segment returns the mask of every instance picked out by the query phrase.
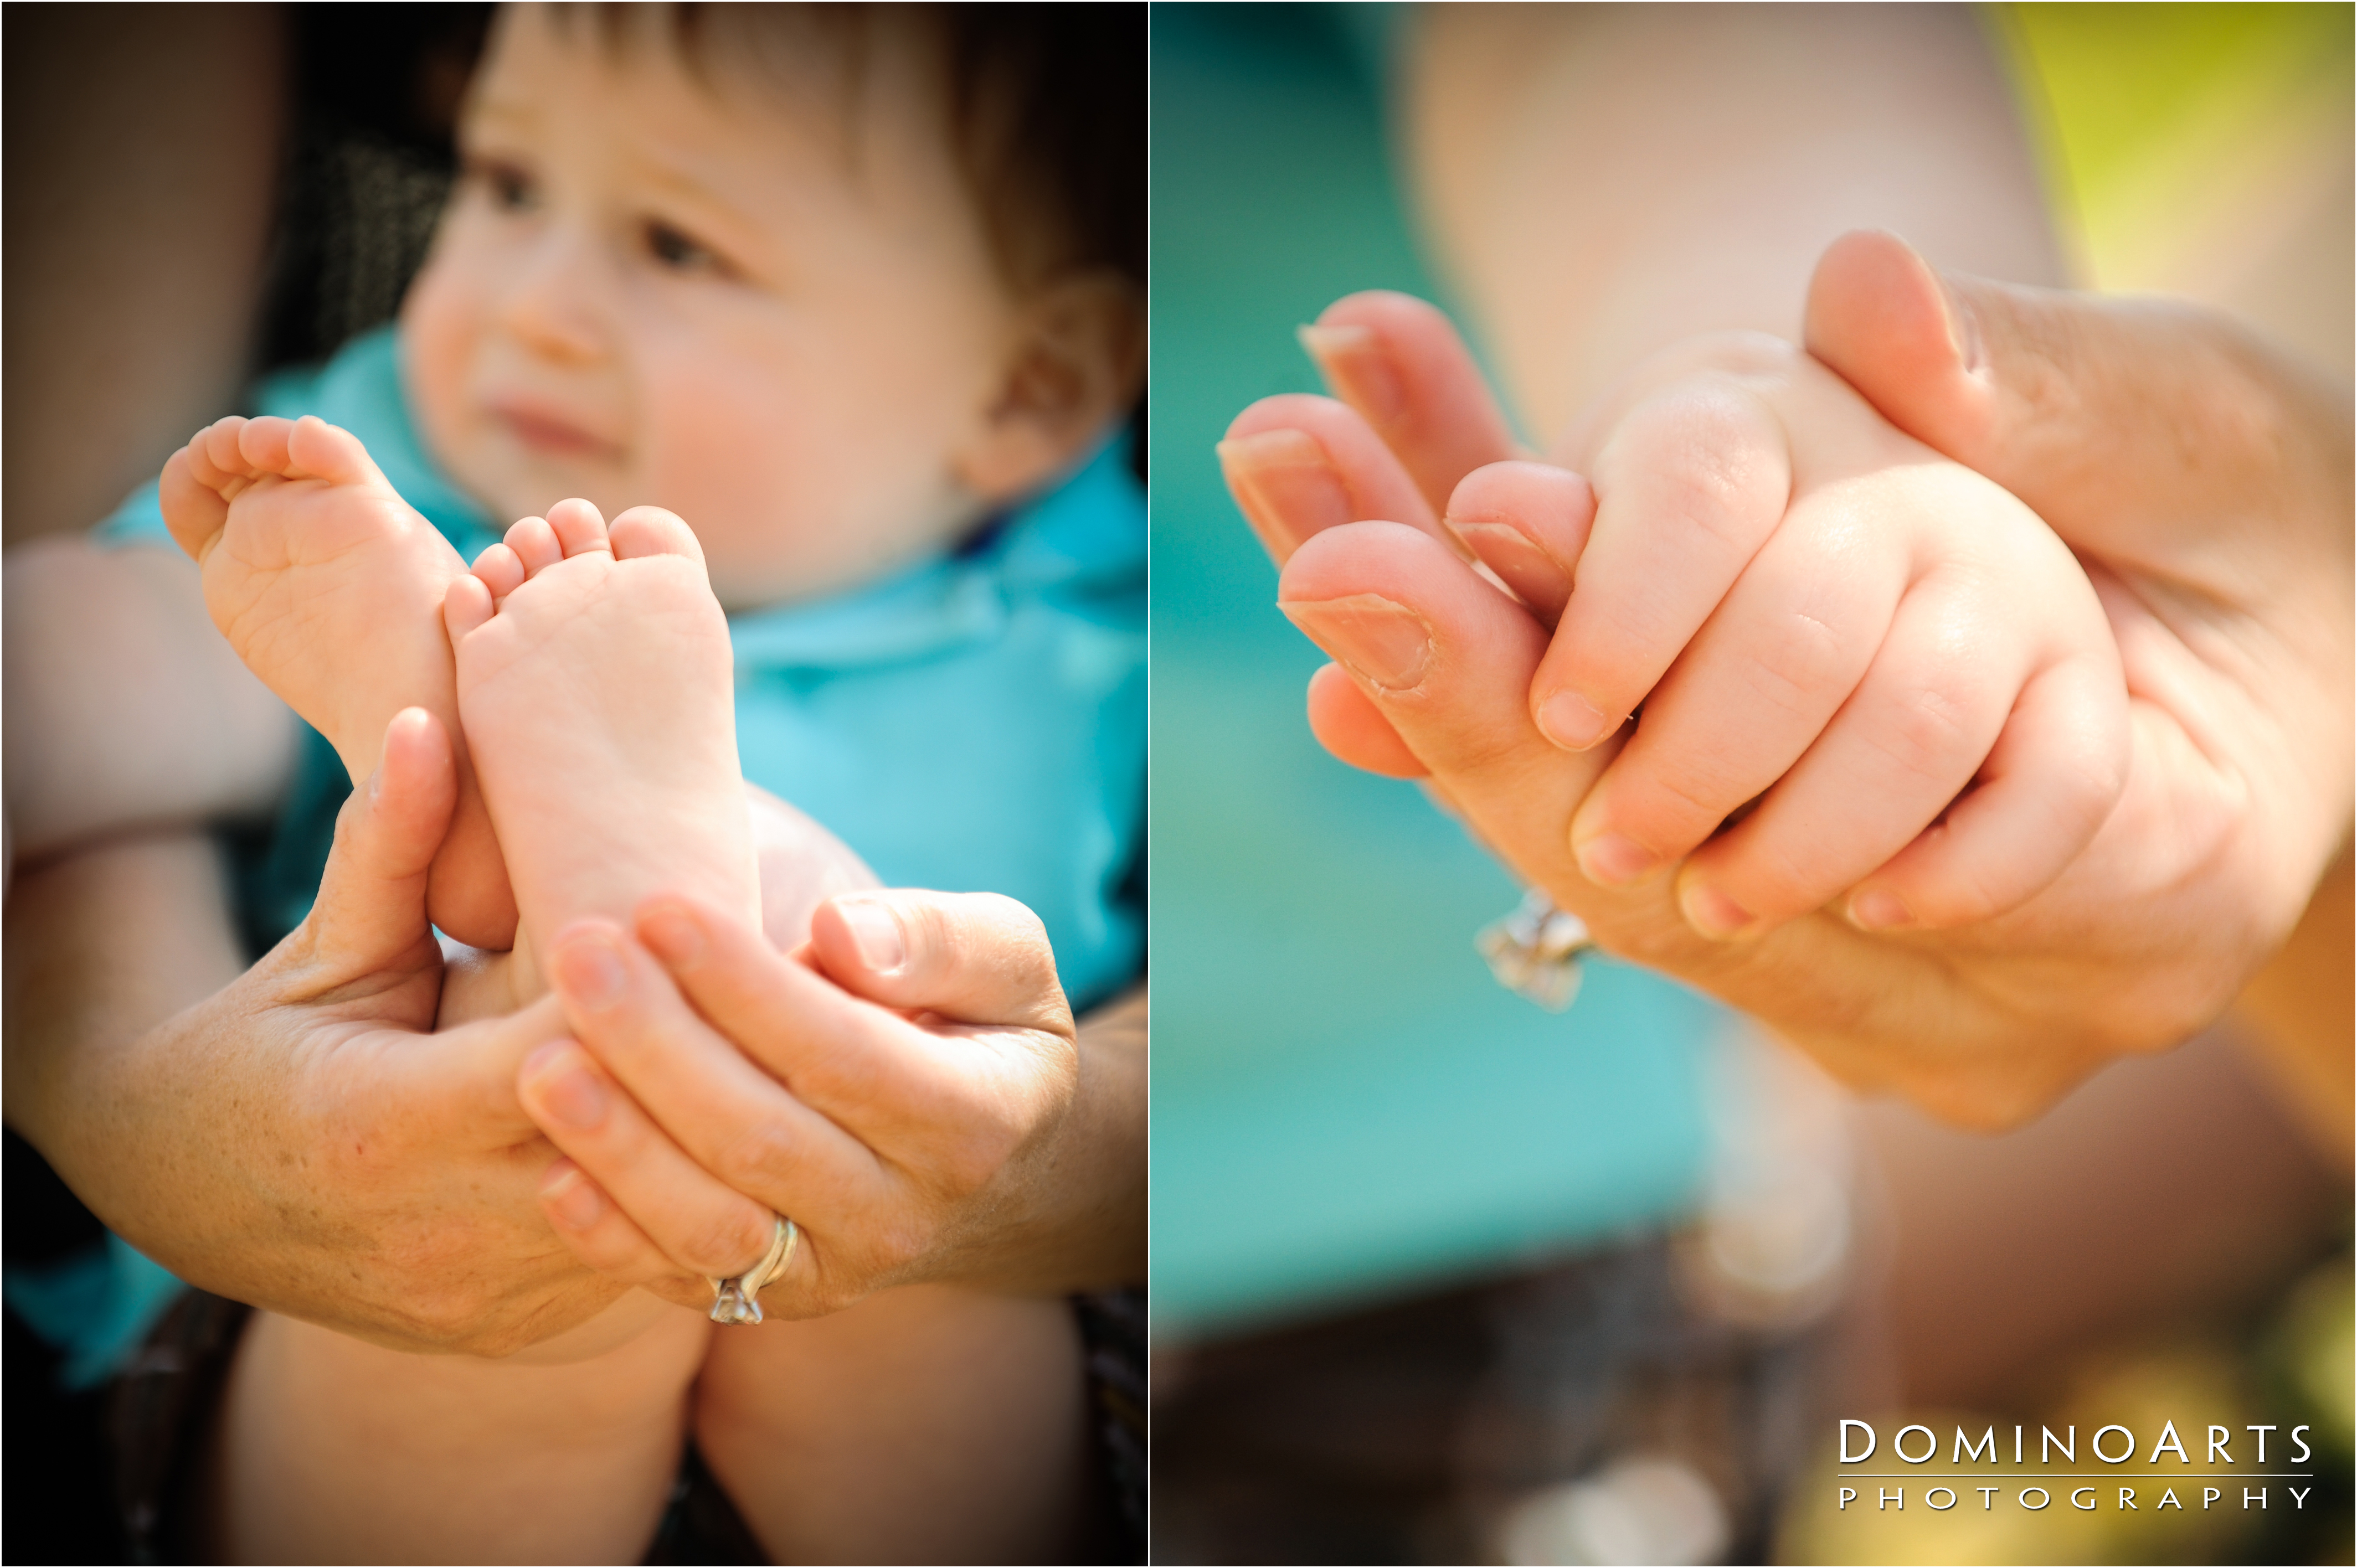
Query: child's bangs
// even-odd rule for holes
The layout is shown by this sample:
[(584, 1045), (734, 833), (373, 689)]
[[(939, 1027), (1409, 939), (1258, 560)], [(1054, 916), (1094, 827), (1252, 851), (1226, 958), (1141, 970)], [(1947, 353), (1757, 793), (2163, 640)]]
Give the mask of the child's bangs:
[(1143, 5), (712, 4), (563, 4), (551, 7), (560, 29), (584, 29), (618, 57), (651, 47), (667, 50), (697, 81), (716, 93), (748, 89), (837, 144), (856, 168), (863, 91), (881, 52), (901, 50), (940, 87), (941, 125), (1008, 285), (1024, 291), (1079, 271), (1110, 271), (1142, 287), (1145, 280), (1145, 118), (1133, 77), (1145, 46)]

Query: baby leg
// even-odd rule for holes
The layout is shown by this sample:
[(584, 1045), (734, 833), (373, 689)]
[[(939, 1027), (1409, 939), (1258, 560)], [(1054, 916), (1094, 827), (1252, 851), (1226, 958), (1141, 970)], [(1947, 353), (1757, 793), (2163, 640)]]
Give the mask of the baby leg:
[(694, 1428), (701, 1453), (772, 1559), (779, 1562), (1061, 1562), (1084, 1547), (1089, 1519), (1087, 1417), (1081, 1341), (1070, 1305), (1060, 1299), (995, 1295), (941, 1286), (910, 1286), (881, 1293), (830, 1317), (717, 1329), (694, 1397)]
[(459, 725), (451, 650), (437, 616), (449, 582), (467, 569), (453, 547), (393, 489), (355, 436), (308, 415), (301, 420), (228, 418), (200, 432), (165, 467), (161, 503), (175, 539), (200, 564), (206, 601), (213, 620), (248, 668), (336, 747), (355, 783), (374, 772), (387, 724), (404, 706), (424, 706), (437, 714), (458, 750), (460, 792), (451, 829), (429, 875), (428, 913), (446, 932), (474, 946), (503, 950), (512, 939), (516, 915), (491, 823), (468, 763)]
[[(651, 1538), (676, 1467), (688, 1391), (711, 1328), (702, 1316), (634, 1292), (581, 1329), (502, 1363), (403, 1355), (267, 1314), (249, 1332), (233, 1380), (223, 1450), (222, 1535), (233, 1555), (279, 1560), (635, 1561)], [(442, 584), (459, 714), (520, 904), (519, 959), (578, 916), (626, 918), (638, 900), (663, 887), (686, 887), (759, 917), (759, 900), (751, 822), (736, 760), (728, 635), (691, 533), (667, 512), (628, 512), (611, 531), (587, 503), (569, 502), (512, 529), (508, 542)]]
[(257, 1313), (239, 1349), (225, 1405), (212, 1526), (217, 1560), (232, 1562), (637, 1563), (654, 1535), (677, 1469), (690, 1387), (711, 1329), (700, 1316), (635, 1292), (587, 1325), (506, 1362), (398, 1353), (275, 1314)]

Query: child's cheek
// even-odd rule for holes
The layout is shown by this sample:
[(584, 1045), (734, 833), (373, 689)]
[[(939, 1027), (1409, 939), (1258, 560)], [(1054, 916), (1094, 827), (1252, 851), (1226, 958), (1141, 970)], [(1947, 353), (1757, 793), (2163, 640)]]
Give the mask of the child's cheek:
[(402, 366), (407, 392), (427, 449), (447, 463), (457, 457), (464, 421), (465, 394), (474, 348), (479, 338), (480, 302), (473, 297), (461, 270), (449, 265), (440, 251), (420, 274), (404, 305), (400, 320)]
[(651, 499), (679, 512), (696, 532), (716, 573), (742, 571), (760, 576), (793, 564), (809, 548), (797, 542), (803, 514), (823, 509), (827, 456), (789, 389), (775, 379), (706, 361), (651, 368), (640, 387), (645, 449), (640, 467)]
[(834, 591), (862, 579), (871, 571), (894, 521), (921, 510), (922, 456), (906, 450), (887, 403), (856, 394), (830, 377), (784, 374), (782, 366), (717, 363), (706, 357), (691, 375), (675, 366), (640, 384), (652, 397), (647, 406), (646, 495), (682, 514), (705, 549), (715, 588), (731, 608)]

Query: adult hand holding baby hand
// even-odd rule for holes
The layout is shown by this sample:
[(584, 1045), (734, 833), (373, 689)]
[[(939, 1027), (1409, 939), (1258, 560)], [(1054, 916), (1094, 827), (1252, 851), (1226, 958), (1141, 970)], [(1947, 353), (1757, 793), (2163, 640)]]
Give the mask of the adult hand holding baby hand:
[[(1681, 918), (1663, 879), (1634, 892), (1598, 886), (1573, 855), (1574, 823), (1611, 753), (1559, 750), (1534, 722), (1533, 678), (1562, 664), (1547, 633), (1570, 576), (1549, 588), (1549, 545), (1576, 562), (1593, 504), (1566, 493), (1517, 540), (1469, 540), (1524, 603), (1501, 595), (1442, 544), (1437, 517), (1471, 468), (1515, 455), (1479, 375), (1438, 314), (1394, 297), (1356, 296), (1329, 311), (1310, 340), (1350, 408), (1300, 397), (1256, 404), (1232, 429), (1231, 481), (1271, 550), (1329, 602), (1373, 595), (1410, 607), (1427, 635), (1415, 680), (1385, 683), (1329, 669), (1311, 686), (1312, 724), (1344, 759), (1409, 776), (1427, 772), (1498, 852), (1592, 924), (1606, 944), (1687, 978), (1766, 1018), (1855, 1082), (1896, 1089), (1954, 1120), (2000, 1124), (2033, 1112), (2114, 1053), (2168, 1046), (2213, 1015), (2291, 925), (2348, 814), (2347, 393), (2314, 383), (2210, 316), (1965, 284), (1945, 296), (1929, 269), (1888, 236), (1856, 235), (1828, 253), (1812, 303), (1810, 345), (1904, 431), (2003, 482), (2048, 519), (2092, 567), (2133, 693), (2134, 757), (2123, 802), (2046, 890), (2007, 915), (1940, 930), (1874, 931), (1821, 912), (1736, 944), (1704, 940)], [(1945, 300), (1966, 297), (1977, 334), (1951, 332)]]
[(559, 937), (552, 973), (576, 1037), (535, 1051), (521, 1077), (524, 1103), (565, 1155), (543, 1188), (552, 1223), (592, 1267), (701, 1310), (713, 1301), (707, 1279), (739, 1274), (770, 1247), (774, 1213), (793, 1218), (803, 1237), (784, 1275), (760, 1297), (766, 1312), (796, 1317), (833, 1312), (883, 1286), (928, 1281), (1045, 1291), (1120, 1281), (1125, 1258), (1097, 1281), (1087, 1260), (1120, 1251), (1142, 1160), (1091, 1168), (1092, 1121), (1104, 1110), (1102, 1093), (1081, 1111), (1082, 1056), (1043, 930), (1028, 909), (997, 896), (894, 891), (838, 897), (819, 908), (804, 953), (782, 955), (744, 924), (690, 899), (659, 897), (640, 908), (632, 931), (584, 921)]

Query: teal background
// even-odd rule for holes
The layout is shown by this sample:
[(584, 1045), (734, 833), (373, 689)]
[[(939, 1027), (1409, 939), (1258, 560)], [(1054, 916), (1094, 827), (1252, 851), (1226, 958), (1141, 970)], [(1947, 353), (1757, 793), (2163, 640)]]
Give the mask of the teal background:
[(1153, 999), (1152, 1304), (1157, 1337), (1211, 1336), (1520, 1263), (1674, 1216), (1693, 1197), (1706, 1151), (1699, 1080), (1718, 1014), (1690, 992), (1609, 962), (1597, 962), (1573, 1011), (1553, 1016), (1497, 987), (1471, 945), (1474, 930), (1515, 904), (1516, 885), (1410, 784), (1366, 776), (1329, 759), (1307, 732), (1302, 690), (1322, 657), (1274, 610), (1276, 575), (1226, 494), (1212, 451), (1228, 421), (1258, 396), (1320, 388), (1292, 332), (1343, 292), (1382, 285), (1437, 297), (1394, 192), (1375, 81), (1389, 21), (1364, 7), (1156, 5), (1152, 18), (1152, 338), (1149, 410), (1152, 601), (1150, 823)]

